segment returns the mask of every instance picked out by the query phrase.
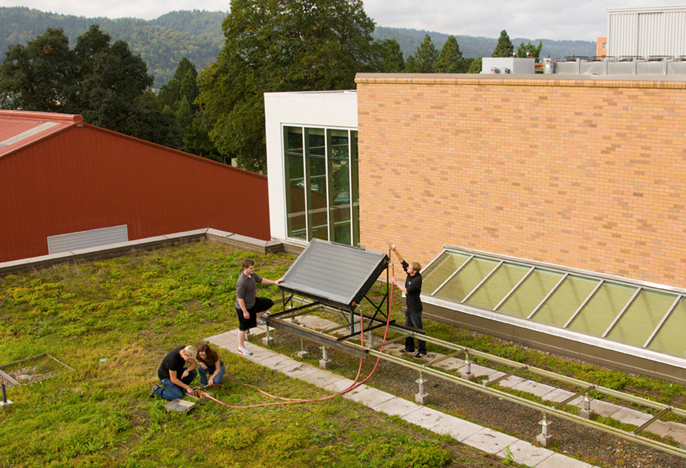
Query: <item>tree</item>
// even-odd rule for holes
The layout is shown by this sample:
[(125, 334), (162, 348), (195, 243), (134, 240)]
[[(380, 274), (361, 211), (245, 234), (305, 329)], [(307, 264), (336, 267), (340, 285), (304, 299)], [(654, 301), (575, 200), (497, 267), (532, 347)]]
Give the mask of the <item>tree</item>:
[(436, 73), (460, 73), (464, 72), (463, 60), (461, 51), (455, 37), (451, 35), (447, 39), (440, 52), (434, 68)]
[(483, 58), (479, 57), (472, 61), (469, 68), (468, 73), (481, 73), (482, 69), (482, 59)]
[(516, 54), (516, 57), (520, 57), (524, 58), (528, 57), (535, 58), (539, 58), (542, 47), (542, 41), (539, 41), (539, 46), (534, 46), (529, 42), (525, 45), (523, 42), (519, 44)]
[(398, 73), (403, 71), (405, 67), (405, 63), (401, 49), (399, 44), (395, 38), (393, 38), (374, 42), (379, 50), (379, 54), (380, 62), (378, 66), (378, 70), (384, 73)]
[(69, 97), (76, 78), (73, 65), (74, 52), (69, 49), (69, 41), (61, 28), (50, 28), (43, 34), (28, 42), (26, 46), (18, 45), (10, 46), (0, 69), (0, 104), (3, 108), (53, 112), (66, 112)]
[(406, 65), (405, 71), (409, 73), (434, 73), (434, 68), (438, 58), (438, 53), (429, 35), (426, 33), (424, 40), (417, 49), (413, 57), (408, 57)]
[(266, 154), (263, 93), (280, 91), (350, 89), (355, 87), (354, 78), (357, 72), (374, 70), (378, 61), (378, 48), (373, 46), (372, 34), (375, 23), (364, 13), (362, 0), (233, 0), (230, 13), (223, 23), (226, 42), (215, 63), (202, 70), (198, 82), (200, 90), (199, 102), (205, 110), (214, 126), (210, 136), (222, 155), (237, 157), (238, 166), (253, 171), (266, 173)]
[(492, 54), (492, 57), (509, 57), (513, 56), (514, 52), (514, 47), (511, 42), (506, 30), (502, 30), (496, 46)]
[(77, 43), (73, 51), (69, 50), (69, 41), (61, 29), (48, 29), (46, 33), (29, 42), (26, 47), (12, 45), (0, 69), (0, 104), (5, 108), (77, 114), (81, 114), (85, 122), (157, 143), (180, 148), (180, 131), (175, 121), (163, 116), (157, 98), (149, 89), (155, 79), (147, 73), (147, 66), (141, 58), (132, 54), (125, 42), (117, 41), (110, 45), (110, 36), (101, 32), (94, 24), (87, 32), (77, 38)]

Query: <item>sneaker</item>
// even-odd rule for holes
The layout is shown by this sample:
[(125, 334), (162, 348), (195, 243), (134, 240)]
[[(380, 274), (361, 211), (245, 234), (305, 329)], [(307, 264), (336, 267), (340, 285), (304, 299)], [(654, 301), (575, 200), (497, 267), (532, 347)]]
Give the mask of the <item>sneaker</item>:
[(265, 326), (266, 325), (266, 321), (264, 319), (260, 318), (259, 317), (256, 321), (257, 324), (261, 326)]
[(157, 391), (160, 387), (160, 386), (156, 384), (154, 385), (153, 385), (152, 389), (149, 394), (149, 397), (152, 398), (156, 396), (157, 395)]
[(246, 347), (242, 346), (240, 347), (238, 347), (238, 353), (242, 355), (249, 356), (253, 354), (253, 353), (249, 351)]
[(399, 351), (402, 353), (411, 354), (415, 352), (414, 350), (410, 350), (410, 349), (405, 348)]
[(427, 353), (423, 353), (419, 352), (412, 357), (415, 359), (421, 359), (426, 357)]

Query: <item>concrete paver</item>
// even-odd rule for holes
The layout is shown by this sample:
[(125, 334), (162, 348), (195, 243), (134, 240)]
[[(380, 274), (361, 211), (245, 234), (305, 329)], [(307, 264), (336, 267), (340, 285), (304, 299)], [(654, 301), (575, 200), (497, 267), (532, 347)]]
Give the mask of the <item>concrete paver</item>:
[(307, 375), (318, 371), (319, 369), (304, 363), (299, 363), (299, 365), (292, 368), (284, 369), (281, 370), (284, 374), (290, 377), (295, 378), (301, 378)]
[(651, 419), (653, 416), (625, 407), (620, 409), (612, 415), (612, 418), (621, 422), (638, 426), (640, 426)]
[[(324, 388), (329, 391), (336, 393), (340, 393), (340, 392), (349, 388), (354, 382), (353, 380), (345, 378), (342, 379), (327, 385)], [(367, 388), (364, 384), (357, 388), (360, 388), (362, 389)]]
[(535, 468), (591, 468), (593, 465), (574, 459), (558, 453), (554, 453), (553, 455), (539, 463)]
[(325, 388), (325, 387), (346, 378), (330, 372), (322, 369), (319, 371), (305, 375), (300, 379), (313, 384), (319, 387)]
[[(574, 395), (575, 393), (560, 389), (556, 389), (545, 395), (541, 398), (546, 401), (551, 401), (557, 403), (559, 403), (566, 400)], [(578, 397), (578, 398), (574, 400), (569, 404), (581, 401), (583, 397)]]
[(296, 362), (288, 357), (280, 354), (274, 353), (274, 355), (261, 361), (260, 360), (260, 364), (271, 369), (276, 370), (280, 367), (284, 367), (289, 364)]
[(431, 429), (434, 432), (444, 435), (448, 435), (461, 442), (479, 432), (485, 429), (484, 427), (461, 419), (452, 417), (448, 419), (441, 421)]
[(463, 360), (455, 358), (449, 358), (445, 360), (436, 364), (436, 367), (446, 370), (451, 371), (455, 371), (460, 369), (466, 365)]
[(521, 391), (537, 396), (542, 397), (552, 392), (555, 388), (549, 385), (544, 384), (528, 380), (526, 380), (510, 388)]
[(462, 442), (488, 453), (495, 454), (507, 448), (505, 447), (512, 445), (520, 439), (486, 428), (482, 430), (462, 441)]
[(398, 416), (402, 418), (421, 408), (421, 406), (414, 403), (398, 397), (390, 399), (371, 408), (377, 411), (380, 411), (392, 416)]
[[(614, 414), (622, 408), (622, 407), (614, 404), (598, 400), (592, 400), (590, 403), (590, 407), (592, 411), (601, 416), (606, 417), (613, 417)], [(575, 406), (583, 407), (583, 402), (575, 403)]]
[[(538, 466), (538, 464), (556, 453), (543, 447), (537, 447), (526, 441), (520, 440), (509, 446), (510, 451), (512, 455), (512, 460), (518, 464), (524, 464), (530, 466)], [(503, 458), (506, 458), (507, 454), (507, 446), (497, 454)]]
[(232, 348), (237, 346), (237, 336), (231, 332), (227, 332), (207, 338), (206, 337), (206, 341), (208, 341), (216, 346), (220, 347), (224, 347), (228, 349)]
[(412, 412), (401, 419), (429, 430), (440, 423), (451, 417), (438, 411), (425, 407), (421, 407), (416, 411)]
[(686, 425), (670, 422), (656, 421), (649, 426), (646, 430), (647, 431), (663, 437), (669, 437), (673, 438), (676, 442), (686, 441)]
[(367, 388), (359, 392), (352, 391), (343, 395), (344, 398), (364, 404), (369, 407), (373, 407), (378, 405), (395, 397), (394, 396), (385, 392), (372, 388)]

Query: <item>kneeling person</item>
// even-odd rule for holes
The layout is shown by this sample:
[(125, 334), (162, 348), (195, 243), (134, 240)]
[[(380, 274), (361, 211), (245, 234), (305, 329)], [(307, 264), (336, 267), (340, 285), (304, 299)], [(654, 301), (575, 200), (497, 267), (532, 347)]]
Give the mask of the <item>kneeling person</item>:
[[(212, 350), (208, 344), (201, 344), (198, 349), (198, 369), (202, 386), (212, 385), (216, 386), (222, 383), (225, 372), (225, 366), (221, 361), (218, 354), (215, 350)], [(210, 375), (208, 380), (208, 374)]]
[[(150, 397), (157, 395), (164, 399), (169, 400), (182, 399), (184, 396), (184, 391), (192, 395), (193, 391), (189, 385), (197, 375), (197, 363), (195, 360), (197, 353), (196, 348), (192, 346), (179, 346), (167, 354), (163, 360), (158, 370), (158, 377), (163, 387), (158, 385), (154, 385), (150, 393)], [(189, 363), (188, 368), (184, 368), (186, 363)]]
[(254, 261), (251, 259), (245, 259), (242, 264), (242, 272), (237, 280), (236, 291), (236, 311), (239, 322), (238, 345), (238, 353), (244, 355), (251, 355), (252, 353), (245, 348), (245, 332), (250, 329), (256, 327), (257, 323), (264, 324), (260, 317), (274, 305), (274, 302), (269, 298), (256, 297), (256, 284), (278, 285), (285, 279), (281, 278), (275, 281), (264, 279), (254, 272)]

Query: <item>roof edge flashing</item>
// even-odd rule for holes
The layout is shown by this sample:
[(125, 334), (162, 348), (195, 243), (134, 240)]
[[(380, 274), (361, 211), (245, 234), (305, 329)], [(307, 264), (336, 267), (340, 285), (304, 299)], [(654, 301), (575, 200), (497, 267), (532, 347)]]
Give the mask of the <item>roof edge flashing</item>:
[(29, 111), (7, 110), (0, 110), (0, 117), (6, 117), (27, 119), (34, 120), (61, 122), (68, 122), (79, 123), (83, 121), (82, 116), (77, 114), (64, 114), (45, 112)]

